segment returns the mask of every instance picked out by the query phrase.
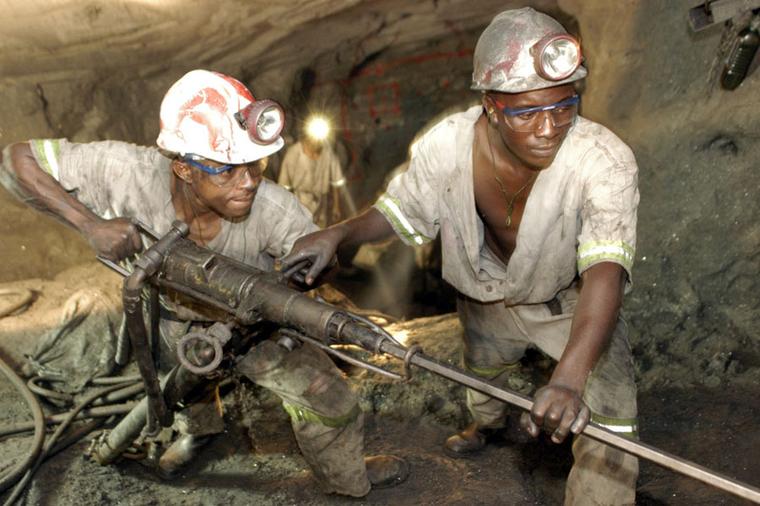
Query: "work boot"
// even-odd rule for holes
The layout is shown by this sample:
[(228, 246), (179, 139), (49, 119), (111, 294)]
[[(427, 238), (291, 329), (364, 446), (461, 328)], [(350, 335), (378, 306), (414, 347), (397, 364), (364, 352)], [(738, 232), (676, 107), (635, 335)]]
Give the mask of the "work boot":
[(193, 460), (200, 450), (211, 438), (210, 436), (196, 436), (188, 434), (183, 434), (178, 437), (160, 457), (158, 467), (158, 473), (161, 478), (168, 480), (175, 478), (180, 472), (184, 468)]
[(409, 464), (403, 459), (399, 457), (383, 455), (364, 457), (368, 478), (373, 488), (377, 489), (393, 487), (401, 483), (406, 480), (409, 474)]
[(485, 447), (487, 440), (492, 434), (493, 429), (482, 429), (475, 421), (460, 432), (449, 437), (446, 441), (444, 447), (445, 452), (449, 455), (456, 458), (468, 457), (478, 453)]

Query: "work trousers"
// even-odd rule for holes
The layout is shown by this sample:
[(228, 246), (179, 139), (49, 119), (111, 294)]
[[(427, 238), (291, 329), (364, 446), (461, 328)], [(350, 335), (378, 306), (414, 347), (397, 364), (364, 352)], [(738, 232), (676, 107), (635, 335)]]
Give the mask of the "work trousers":
[[(507, 307), (503, 302), (484, 303), (459, 295), (457, 307), (464, 330), (464, 365), (474, 373), (503, 386), (510, 373), (510, 366), (516, 365), (528, 347), (535, 347), (558, 361), (567, 343), (578, 294), (577, 287), (573, 286), (561, 292), (548, 304), (534, 304)], [(575, 436), (572, 447), (574, 462), (567, 480), (564, 505), (624, 505), (635, 504), (635, 487), (638, 474), (638, 461), (635, 457), (584, 436)], [(637, 429), (636, 387), (631, 353), (627, 335), (627, 327), (621, 316), (618, 321), (609, 345), (600, 358), (586, 383), (583, 398), (592, 413), (592, 421), (623, 435), (635, 437)], [(467, 405), (475, 422), (484, 427), (498, 428), (504, 426), (507, 405), (487, 395), (467, 389)]]
[[(237, 370), (258, 385), (270, 390), (282, 399), (284, 408), (289, 415), (296, 440), (321, 489), (325, 492), (361, 497), (368, 493), (371, 486), (368, 479), (363, 455), (364, 419), (357, 398), (340, 371), (323, 351), (309, 344), (300, 345), (291, 351), (278, 344), (274, 338), (263, 341), (251, 349), (237, 365)], [(217, 412), (212, 398), (193, 404), (177, 415), (175, 426), (182, 432), (197, 435), (217, 433), (223, 430), (221, 415)], [(162, 335), (178, 333), (176, 326), (171, 333), (168, 325), (162, 321)], [(164, 344), (173, 347), (174, 342), (165, 340)]]

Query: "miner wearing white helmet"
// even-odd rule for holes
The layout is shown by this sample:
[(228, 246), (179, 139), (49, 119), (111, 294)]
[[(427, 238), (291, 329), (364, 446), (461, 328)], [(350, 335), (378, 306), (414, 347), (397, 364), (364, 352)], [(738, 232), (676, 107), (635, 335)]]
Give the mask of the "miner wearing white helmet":
[[(167, 92), (161, 104), (158, 149), (114, 141), (75, 143), (62, 139), (38, 139), (9, 146), (1, 153), (0, 180), (13, 194), (78, 230), (100, 255), (117, 262), (142, 250), (142, 239), (133, 222), (138, 219), (162, 235), (176, 218), (188, 223), (190, 240), (262, 270), (272, 270), (276, 259), (288, 253), (297, 237), (317, 229), (308, 211), (285, 189), (263, 178), (267, 157), (282, 148), (283, 111), (271, 100), (257, 100), (242, 83), (224, 74), (196, 69), (183, 76)], [(325, 492), (364, 497), (373, 485), (393, 485), (403, 480), (409, 468), (403, 460), (388, 456), (363, 457), (363, 418), (357, 399), (331, 360), (322, 351), (307, 345), (289, 351), (269, 339), (254, 347), (238, 364), (239, 371), (281, 397), (304, 457)], [(208, 402), (191, 405), (175, 424), (181, 435), (160, 458), (159, 471), (163, 477), (173, 477), (192, 457), (209, 435), (223, 431), (222, 420), (210, 398)], [(161, 360), (174, 358), (176, 342), (190, 329), (205, 325), (168, 299), (161, 302)], [(303, 384), (321, 385), (325, 388), (304, 389)]]
[[(623, 293), (630, 287), (636, 237), (637, 167), (632, 151), (608, 129), (578, 115), (579, 98), (574, 83), (585, 76), (579, 43), (553, 18), (529, 8), (501, 12), (482, 33), (475, 50), (472, 88), (482, 92), (482, 104), (444, 119), (414, 144), (408, 170), (391, 181), (374, 207), (357, 217), (299, 239), (282, 265), (289, 272), (311, 260), (304, 276), (309, 283), (329, 263), (338, 247), (386, 239), (394, 234), (410, 245), (422, 244), (441, 234), (442, 276), (459, 291), (457, 308), (464, 328), (464, 364), (471, 372), (502, 385), (528, 347), (537, 347), (558, 361), (548, 384), (537, 391), (532, 411), (522, 416), (523, 427), (535, 437), (543, 428), (557, 444), (584, 429), (589, 420), (634, 438), (637, 430), (636, 388), (626, 325), (620, 315)], [(573, 445), (574, 463), (566, 485), (565, 504), (621, 505), (634, 504), (638, 462), (634, 457), (579, 434)], [(472, 454), (484, 448), (490, 432), (505, 425), (506, 404), (468, 389), (467, 401), (474, 423), (446, 441), (447, 453), (457, 456)]]

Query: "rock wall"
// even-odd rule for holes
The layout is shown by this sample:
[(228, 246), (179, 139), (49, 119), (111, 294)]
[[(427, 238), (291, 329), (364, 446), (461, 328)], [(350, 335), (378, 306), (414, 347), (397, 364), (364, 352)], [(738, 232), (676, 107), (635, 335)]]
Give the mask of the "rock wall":
[(634, 149), (640, 168), (639, 240), (634, 271), (634, 290), (625, 303), (633, 334), (633, 344), (645, 387), (670, 383), (685, 384), (696, 382), (718, 387), (727, 378), (743, 378), (750, 383), (757, 381), (760, 362), (760, 299), (758, 295), (760, 264), (760, 203), (760, 72), (754, 71), (736, 91), (726, 91), (715, 85), (723, 63), (718, 57), (724, 28), (718, 25), (695, 34), (687, 25), (687, 5), (677, 2), (559, 2), (579, 20), (591, 73), (584, 98), (584, 114), (609, 126)]

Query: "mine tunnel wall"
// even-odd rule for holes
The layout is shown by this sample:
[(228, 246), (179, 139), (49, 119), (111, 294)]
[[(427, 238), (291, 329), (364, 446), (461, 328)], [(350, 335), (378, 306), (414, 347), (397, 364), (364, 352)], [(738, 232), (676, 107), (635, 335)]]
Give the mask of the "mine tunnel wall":
[[(325, 110), (341, 128), (338, 135), (352, 189), (359, 207), (372, 201), (387, 172), (404, 160), (408, 145), (417, 132), (442, 110), (467, 106), (479, 98), (468, 90), (472, 49), (480, 31), (497, 11), (519, 2), (472, 2), (470, 11), (457, 10), (456, 2), (390, 2), (315, 2), (291, 15), (285, 6), (261, 8), (222, 1), (212, 16), (189, 12), (186, 20), (158, 9), (132, 12), (132, 3), (50, 2), (59, 20), (84, 24), (68, 40), (61, 25), (57, 33), (27, 12), (20, 17), (12, 37), (5, 40), (0, 75), (0, 146), (34, 137), (66, 137), (75, 141), (118, 139), (152, 145), (158, 132), (157, 112), (164, 90), (183, 73), (195, 67), (213, 68), (241, 77), (259, 96), (277, 99), (288, 107), (291, 137), (309, 109)], [(535, 6), (557, 15), (582, 37), (589, 74), (583, 95), (582, 114), (607, 125), (632, 147), (639, 163), (641, 199), (633, 292), (625, 300), (639, 373), (646, 378), (645, 386), (699, 382), (715, 386), (728, 379), (757, 380), (760, 368), (758, 298), (760, 263), (759, 191), (760, 187), (760, 71), (754, 71), (738, 89), (728, 92), (715, 85), (722, 26), (695, 33), (688, 28), (685, 2), (619, 2), (566, 0), (535, 2)], [(72, 231), (14, 202), (6, 192), (0, 190), (1, 281), (53, 276), (69, 267), (93, 259), (88, 245)], [(194, 45), (171, 30), (180, 26), (206, 42)], [(164, 36), (166, 43), (153, 50), (140, 41)], [(108, 31), (107, 23), (124, 17), (127, 8), (130, 22)], [(305, 98), (302, 79), (305, 68), (314, 76)], [(23, 32), (36, 29), (46, 35), (24, 40)], [(666, 377), (646, 374), (660, 366), (670, 371)], [(239, 9), (231, 18), (223, 15), (224, 7)], [(434, 28), (448, 15), (446, 31)], [(89, 25), (90, 37), (80, 35)]]

